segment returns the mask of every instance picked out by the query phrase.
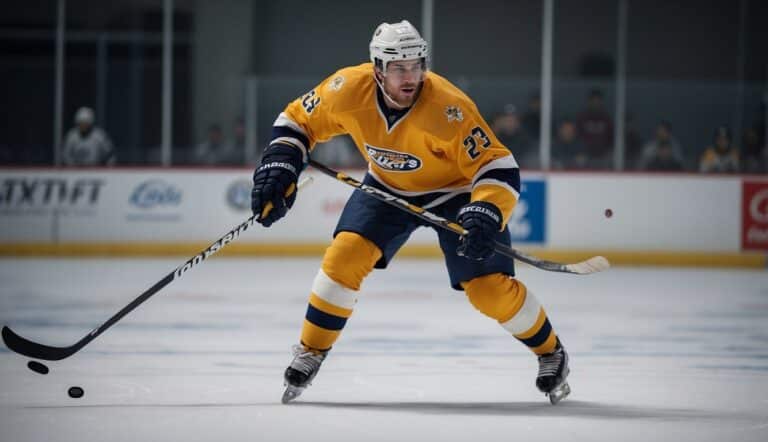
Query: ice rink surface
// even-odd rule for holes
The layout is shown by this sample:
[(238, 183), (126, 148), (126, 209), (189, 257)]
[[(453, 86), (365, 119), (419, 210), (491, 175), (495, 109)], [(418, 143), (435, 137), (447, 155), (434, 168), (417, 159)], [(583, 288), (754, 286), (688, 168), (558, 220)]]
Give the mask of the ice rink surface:
[[(396, 259), (387, 271), (375, 271), (363, 286), (356, 310), (314, 383), (294, 405), (281, 405), (282, 372), (290, 359), (290, 346), (298, 341), (309, 289), (320, 259), (212, 259), (177, 280), (71, 358), (47, 364), (52, 372), (44, 377), (25, 368), (28, 359), (0, 348), (0, 442), (46, 441), (109, 442), (128, 441), (289, 441), (294, 442), (343, 441), (768, 441), (768, 271), (650, 268), (617, 268), (590, 277), (555, 274), (520, 265), (517, 276), (538, 296), (571, 356), (571, 396), (554, 408), (535, 388), (536, 357), (491, 320), (476, 312), (461, 293), (451, 290), (441, 261)], [(181, 263), (185, 258), (155, 260), (0, 259), (0, 320), (23, 336), (53, 345), (71, 345)], [(73, 385), (84, 387), (85, 397), (73, 400), (65, 393)]]

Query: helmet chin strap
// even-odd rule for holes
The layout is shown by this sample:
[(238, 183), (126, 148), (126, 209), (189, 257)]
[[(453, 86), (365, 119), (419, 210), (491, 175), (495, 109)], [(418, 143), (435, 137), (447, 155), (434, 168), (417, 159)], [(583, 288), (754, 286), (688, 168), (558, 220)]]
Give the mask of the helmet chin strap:
[(399, 109), (402, 109), (406, 107), (396, 102), (386, 91), (382, 83), (379, 79), (375, 71), (374, 73), (374, 78), (381, 91), (384, 96), (389, 102), (393, 104)]

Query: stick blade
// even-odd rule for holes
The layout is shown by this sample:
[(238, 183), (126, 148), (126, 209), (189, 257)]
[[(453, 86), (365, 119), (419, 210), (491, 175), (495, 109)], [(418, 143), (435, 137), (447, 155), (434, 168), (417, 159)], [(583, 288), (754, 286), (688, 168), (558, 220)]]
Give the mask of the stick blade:
[(610, 267), (610, 263), (604, 256), (595, 256), (584, 261), (578, 263), (566, 265), (566, 269), (571, 273), (586, 275), (587, 274), (592, 274), (606, 270)]
[(77, 345), (72, 347), (56, 347), (48, 346), (34, 342), (22, 337), (14, 332), (8, 326), (3, 326), (2, 331), (2, 338), (6, 346), (11, 350), (19, 354), (35, 359), (40, 359), (50, 361), (62, 360), (77, 351)]

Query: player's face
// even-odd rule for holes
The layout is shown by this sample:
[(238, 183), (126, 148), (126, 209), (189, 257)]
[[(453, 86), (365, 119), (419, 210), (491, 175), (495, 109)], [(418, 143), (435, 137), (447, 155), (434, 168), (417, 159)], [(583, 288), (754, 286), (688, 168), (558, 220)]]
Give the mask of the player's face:
[(385, 91), (391, 97), (402, 107), (409, 107), (414, 103), (423, 79), (424, 69), (423, 63), (419, 60), (409, 60), (391, 62), (387, 64), (386, 74), (382, 81)]

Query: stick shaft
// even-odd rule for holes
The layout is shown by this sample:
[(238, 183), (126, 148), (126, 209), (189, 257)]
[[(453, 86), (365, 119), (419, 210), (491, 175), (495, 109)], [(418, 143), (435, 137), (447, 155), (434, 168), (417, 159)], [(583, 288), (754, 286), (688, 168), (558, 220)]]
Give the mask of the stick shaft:
[[(344, 183), (353, 187), (378, 200), (412, 214), (435, 226), (451, 231), (459, 235), (463, 235), (467, 232), (461, 225), (448, 220), (387, 192), (365, 184), (343, 173), (332, 169), (314, 160), (310, 160), (310, 165), (317, 170)], [(596, 257), (591, 259), (602, 258), (599, 263), (591, 266), (584, 265), (587, 261), (577, 264), (565, 264), (544, 260), (524, 253), (499, 242), (495, 242), (494, 250), (504, 256), (522, 261), (543, 270), (556, 272), (580, 274), (592, 273), (603, 270), (603, 257)]]
[[(202, 251), (188, 260), (158, 281), (102, 324), (95, 328), (73, 345), (66, 347), (53, 347), (31, 341), (17, 334), (5, 325), (2, 329), (2, 338), (8, 348), (15, 352), (32, 358), (53, 361), (67, 358), (81, 349), (147, 300), (172, 282), (180, 278), (190, 270), (196, 267), (208, 258), (238, 238), (244, 232), (253, 226), (256, 221), (256, 216), (251, 216), (246, 220), (239, 224)], [(299, 190), (309, 183), (312, 179), (304, 179), (298, 186)]]

